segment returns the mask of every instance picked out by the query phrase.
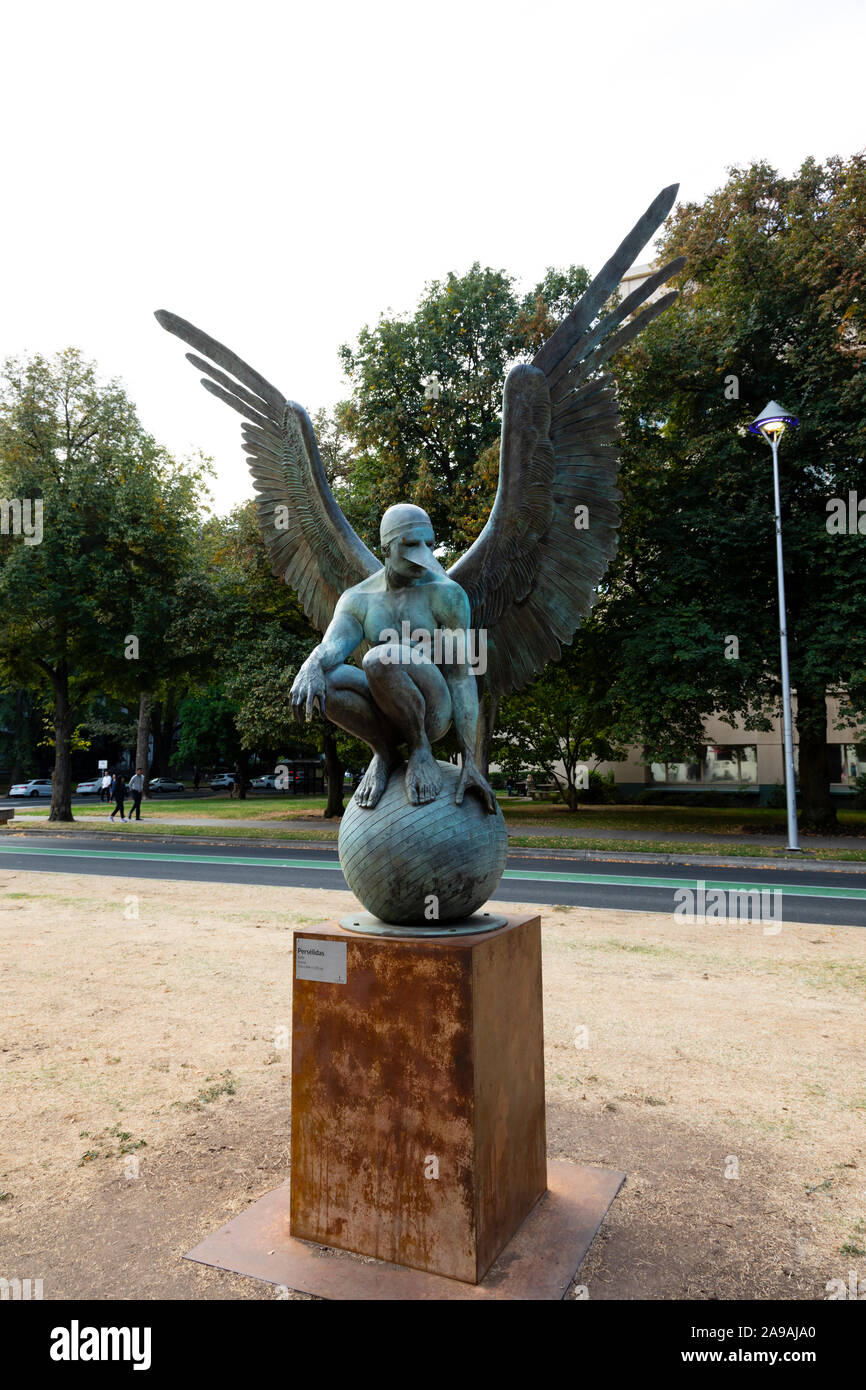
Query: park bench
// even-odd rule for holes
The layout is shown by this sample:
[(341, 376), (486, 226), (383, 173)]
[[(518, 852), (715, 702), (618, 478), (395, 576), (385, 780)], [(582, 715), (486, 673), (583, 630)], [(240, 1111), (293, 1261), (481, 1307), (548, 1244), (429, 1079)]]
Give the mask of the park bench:
[(5, 825), (14, 817), (14, 808), (0, 808), (0, 825)]

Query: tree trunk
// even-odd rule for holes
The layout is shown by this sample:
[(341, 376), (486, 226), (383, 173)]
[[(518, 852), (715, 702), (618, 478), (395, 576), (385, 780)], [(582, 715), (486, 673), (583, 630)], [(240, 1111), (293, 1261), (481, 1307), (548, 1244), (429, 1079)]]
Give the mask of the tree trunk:
[(799, 778), (802, 828), (827, 834), (838, 831), (837, 814), (831, 799), (826, 747), (827, 739), (827, 723), (826, 692), (806, 689), (798, 684), (796, 700), (796, 724), (799, 747)]
[(239, 799), (247, 799), (247, 787), (248, 755), (245, 753), (240, 753), (237, 758), (234, 769), (235, 773), (236, 785)]
[(71, 737), (73, 730), (74, 713), (69, 704), (68, 669), (65, 660), (58, 665), (52, 675), (54, 702), (55, 759), (49, 822), (71, 822), (73, 818), (71, 804)]
[(164, 701), (155, 703), (152, 710), (151, 723), (154, 744), (152, 770), (161, 777), (168, 777), (170, 760), (176, 720), (176, 702), (174, 693), (170, 691)]
[(344, 768), (339, 757), (336, 735), (326, 731), (324, 738), (325, 771), (327, 787), (327, 803), (324, 814), (325, 818), (341, 817), (344, 809), (343, 800), (343, 788)]
[(163, 701), (154, 701), (151, 712), (151, 730), (153, 741), (153, 752), (151, 772), (155, 775), (168, 775), (167, 773), (163, 774), (161, 766), (162, 747), (163, 739), (162, 735), (163, 719)]
[(476, 761), (483, 776), (488, 777), (491, 747), (499, 706), (499, 697), (492, 697), (485, 691), (481, 696), (479, 702), (479, 714), (476, 732), (476, 746), (475, 753)]
[(153, 695), (151, 691), (141, 690), (140, 695), (136, 751), (135, 760), (135, 769), (141, 768), (144, 776), (144, 789), (143, 794), (146, 799), (150, 797), (149, 783), (150, 779), (148, 758), (151, 715), (153, 704)]

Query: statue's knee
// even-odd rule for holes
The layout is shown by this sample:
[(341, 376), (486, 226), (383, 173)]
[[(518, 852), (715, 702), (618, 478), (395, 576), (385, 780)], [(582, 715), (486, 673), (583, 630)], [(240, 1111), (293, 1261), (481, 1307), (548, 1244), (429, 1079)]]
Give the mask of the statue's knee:
[(383, 669), (382, 656), (382, 648), (378, 646), (370, 649), (364, 656), (362, 662), (363, 671), (370, 685), (374, 685), (381, 677)]
[(387, 643), (382, 643), (370, 649), (364, 656), (362, 662), (363, 669), (368, 678), (374, 680), (382, 676), (389, 668), (399, 664), (399, 644)]

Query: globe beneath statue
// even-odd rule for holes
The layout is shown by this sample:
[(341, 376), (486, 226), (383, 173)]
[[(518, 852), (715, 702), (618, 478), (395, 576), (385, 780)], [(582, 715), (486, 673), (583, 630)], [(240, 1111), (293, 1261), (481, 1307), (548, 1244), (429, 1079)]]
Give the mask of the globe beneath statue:
[(352, 798), (342, 818), (338, 840), (339, 859), (349, 887), (369, 913), (387, 924), (433, 928), (466, 919), (487, 900), (501, 879), (507, 856), (507, 830), (501, 810), (489, 815), (475, 791), (468, 790), (461, 805), (454, 804), (459, 770), (454, 764), (438, 762), (444, 784), (436, 800), (417, 807), (407, 801), (404, 784), (405, 764), (392, 771), (386, 790), (375, 808), (364, 809)]

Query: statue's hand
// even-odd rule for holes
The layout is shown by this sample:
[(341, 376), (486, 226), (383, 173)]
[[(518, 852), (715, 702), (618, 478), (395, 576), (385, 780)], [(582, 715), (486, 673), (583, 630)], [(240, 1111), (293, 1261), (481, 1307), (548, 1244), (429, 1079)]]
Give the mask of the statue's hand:
[(473, 757), (464, 755), (462, 768), (457, 787), (455, 798), (455, 803), (459, 805), (463, 802), (465, 791), (469, 788), (475, 788), (479, 790), (483, 804), (488, 813), (494, 814), (497, 808), (495, 796), (489, 784), (480, 772)]
[(324, 671), (318, 658), (313, 654), (304, 663), (297, 674), (290, 693), (290, 698), (296, 720), (302, 720), (305, 713), (307, 721), (311, 719), (317, 705), (323, 717), (326, 713), (326, 683)]

